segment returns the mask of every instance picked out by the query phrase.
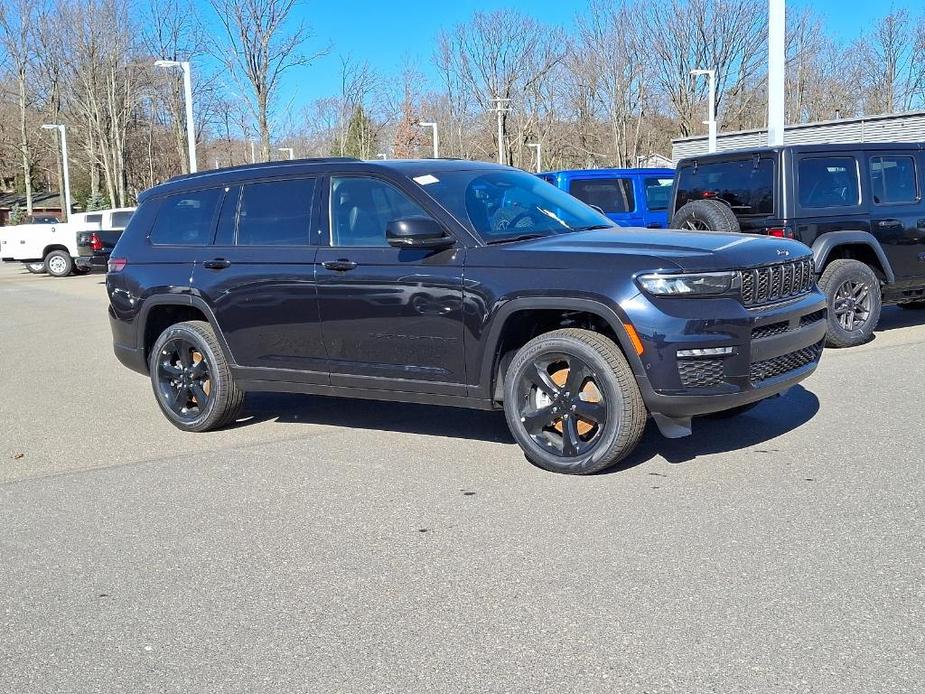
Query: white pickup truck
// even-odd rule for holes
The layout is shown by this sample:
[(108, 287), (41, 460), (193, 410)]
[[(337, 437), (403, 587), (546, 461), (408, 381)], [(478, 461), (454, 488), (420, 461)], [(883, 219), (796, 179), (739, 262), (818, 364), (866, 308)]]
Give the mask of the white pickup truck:
[[(59, 277), (88, 271), (96, 265), (105, 265), (105, 257), (115, 244), (134, 212), (134, 207), (114, 209), (72, 214), (69, 222), (24, 224), (0, 228), (0, 259), (6, 262), (22, 262), (31, 273), (47, 273)], [(102, 263), (94, 262), (103, 259)]]

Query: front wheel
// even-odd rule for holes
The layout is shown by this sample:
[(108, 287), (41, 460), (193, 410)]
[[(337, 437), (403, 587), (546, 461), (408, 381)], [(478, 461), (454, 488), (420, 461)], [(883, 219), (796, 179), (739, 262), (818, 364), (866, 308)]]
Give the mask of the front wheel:
[(563, 329), (537, 336), (518, 351), (507, 370), (504, 385), (504, 410), (511, 432), (531, 462), (549, 471), (571, 474), (590, 474), (610, 467), (630, 453), (638, 443), (645, 425), (647, 412), (633, 374), (623, 354), (614, 342), (595, 332), (577, 329)]
[(220, 428), (237, 419), (243, 406), (244, 394), (236, 385), (212, 327), (205, 321), (189, 321), (172, 325), (164, 331), (153, 346), (149, 358), (149, 371), (155, 396), (162, 411), (171, 423), (185, 431), (202, 432)]
[(879, 320), (882, 304), (881, 292), (879, 279), (869, 266), (859, 261), (851, 259), (839, 259), (833, 261), (826, 267), (819, 280), (818, 285), (827, 298), (828, 306), (828, 323), (826, 339), (826, 346), (837, 348), (857, 346), (869, 341)]

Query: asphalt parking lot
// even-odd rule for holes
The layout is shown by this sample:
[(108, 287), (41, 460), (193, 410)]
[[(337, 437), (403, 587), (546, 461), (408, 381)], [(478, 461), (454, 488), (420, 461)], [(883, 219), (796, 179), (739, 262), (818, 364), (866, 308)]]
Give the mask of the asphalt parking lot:
[(112, 355), (102, 275), (58, 279), (29, 275), (6, 263), (0, 271), (0, 692), (59, 692), (921, 692), (925, 687), (925, 483), (925, 313), (886, 309), (874, 342), (849, 351), (828, 351), (812, 379), (734, 421), (698, 421), (692, 438), (668, 442), (650, 426), (638, 451), (620, 469), (584, 479), (549, 474), (526, 463), (500, 415), (432, 407), (269, 394), (249, 396), (246, 419), (230, 430), (192, 436), (172, 428), (159, 412), (146, 379), (121, 367)]

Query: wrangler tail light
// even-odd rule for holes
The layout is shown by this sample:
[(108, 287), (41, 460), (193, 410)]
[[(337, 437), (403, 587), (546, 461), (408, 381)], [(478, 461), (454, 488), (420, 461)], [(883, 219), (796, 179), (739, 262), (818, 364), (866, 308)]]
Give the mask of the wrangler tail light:
[(103, 249), (103, 243), (99, 237), (96, 232), (92, 232), (89, 238), (90, 247), (94, 251), (99, 251)]

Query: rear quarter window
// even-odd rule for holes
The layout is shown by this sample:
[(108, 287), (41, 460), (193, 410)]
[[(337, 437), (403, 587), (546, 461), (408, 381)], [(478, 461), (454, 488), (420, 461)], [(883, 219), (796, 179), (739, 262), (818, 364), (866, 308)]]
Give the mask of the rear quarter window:
[(150, 242), (155, 245), (179, 245), (198, 246), (210, 244), (213, 221), (217, 206), (223, 192), (221, 188), (203, 190), (179, 193), (166, 197), (162, 202), (150, 235)]
[(644, 186), (646, 194), (647, 209), (654, 211), (667, 210), (670, 204), (673, 182), (673, 178), (653, 177), (646, 177), (644, 180)]
[(798, 163), (798, 199), (801, 207), (810, 209), (854, 207), (860, 205), (859, 170), (857, 160), (852, 156), (813, 156), (800, 159)]
[(737, 216), (758, 215), (769, 216), (774, 212), (774, 182), (775, 162), (773, 158), (765, 156), (757, 158), (751, 156), (747, 158), (713, 162), (692, 162), (685, 164), (678, 169), (676, 205), (677, 209), (689, 202), (704, 199), (717, 199), (726, 202)]

